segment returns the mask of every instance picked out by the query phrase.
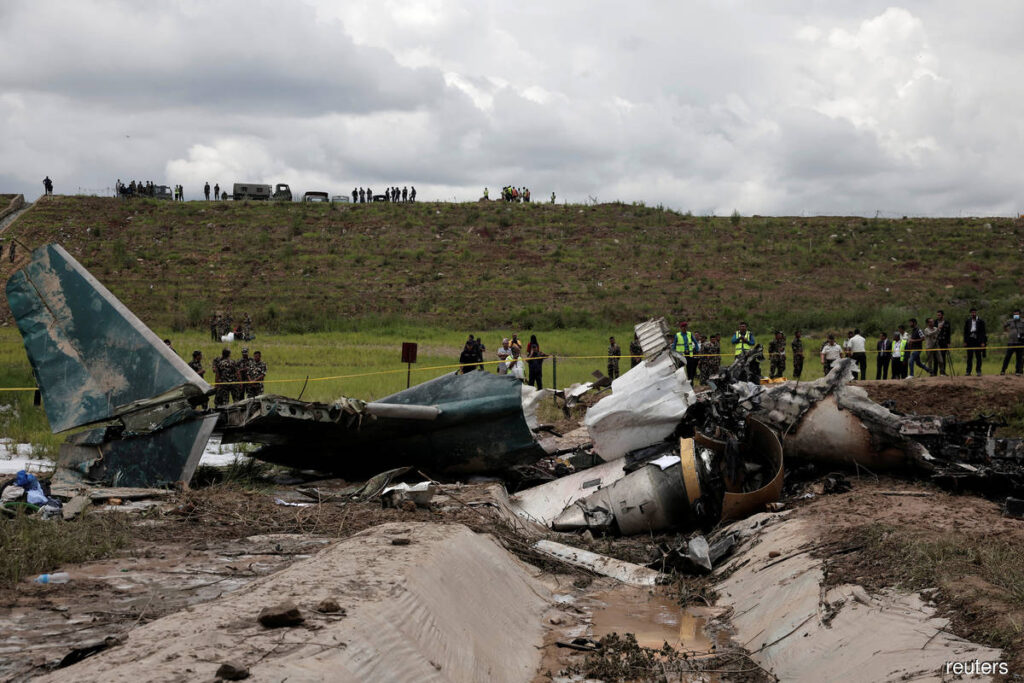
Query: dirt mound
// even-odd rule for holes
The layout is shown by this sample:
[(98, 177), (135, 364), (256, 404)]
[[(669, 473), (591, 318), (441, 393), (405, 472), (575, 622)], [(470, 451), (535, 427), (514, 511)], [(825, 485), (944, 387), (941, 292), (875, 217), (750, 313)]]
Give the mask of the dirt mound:
[(898, 381), (860, 381), (853, 384), (863, 387), (874, 401), (890, 406), (892, 410), (907, 414), (953, 416), (962, 419), (969, 419), (984, 414), (1012, 418), (1020, 411), (1021, 396), (1024, 391), (1024, 378), (1013, 376), (939, 377), (924, 377)]

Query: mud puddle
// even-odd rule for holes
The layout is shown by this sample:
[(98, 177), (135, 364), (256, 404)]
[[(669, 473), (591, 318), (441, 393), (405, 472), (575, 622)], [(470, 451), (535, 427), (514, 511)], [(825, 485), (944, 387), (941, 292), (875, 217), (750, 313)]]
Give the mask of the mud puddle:
[(619, 634), (632, 633), (640, 646), (659, 649), (666, 643), (677, 650), (697, 653), (712, 653), (716, 646), (716, 639), (708, 636), (704, 629), (708, 621), (718, 613), (712, 608), (689, 607), (683, 609), (668, 592), (621, 585), (612, 589), (595, 593), (589, 598), (592, 602), (592, 632), (596, 639), (614, 632)]

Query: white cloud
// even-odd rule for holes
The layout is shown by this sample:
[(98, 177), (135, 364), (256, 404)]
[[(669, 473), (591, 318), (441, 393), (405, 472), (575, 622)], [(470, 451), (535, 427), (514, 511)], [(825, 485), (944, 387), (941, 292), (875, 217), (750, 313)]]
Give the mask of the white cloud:
[(56, 178), (58, 190), (111, 187), (116, 177), (200, 186), (205, 180), (287, 182), (295, 189), (348, 193), (354, 185), (416, 184), (420, 196), (476, 200), (483, 186), (528, 185), (538, 197), (621, 199), (717, 213), (872, 213), (879, 207), (903, 213), (1016, 212), (1024, 202), (1013, 180), (1024, 150), (1024, 59), (1014, 27), (1024, 20), (1024, 5), (998, 0), (976, 3), (968, 15), (950, 0), (909, 1), (896, 8), (875, 0), (854, 4), (698, 0), (687, 4), (659, 0), (627, 7), (604, 0), (504, 3), (487, 0), (375, 0), (278, 2), (229, 0), (215, 7), (192, 0), (156, 4), (142, 12), (125, 0), (35, 3), (14, 0), (0, 5), (0, 153), (8, 170), (0, 190), (38, 193), (43, 174)]

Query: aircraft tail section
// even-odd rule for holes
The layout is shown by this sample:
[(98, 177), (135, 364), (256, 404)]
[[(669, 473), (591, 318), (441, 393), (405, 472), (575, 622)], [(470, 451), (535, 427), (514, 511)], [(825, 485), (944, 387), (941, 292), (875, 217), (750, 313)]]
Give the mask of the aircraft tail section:
[(9, 304), (16, 320), (39, 387), (52, 431), (57, 433), (77, 427), (110, 420), (168, 403), (197, 404), (213, 389), (62, 247), (51, 243), (35, 250), (29, 263), (10, 277), (5, 288)]

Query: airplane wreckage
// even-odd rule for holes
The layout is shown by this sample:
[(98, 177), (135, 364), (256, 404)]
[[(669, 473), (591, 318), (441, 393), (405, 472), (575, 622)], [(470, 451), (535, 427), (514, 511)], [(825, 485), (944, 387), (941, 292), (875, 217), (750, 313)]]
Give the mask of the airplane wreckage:
[[(482, 372), (446, 375), (373, 402), (341, 397), (329, 405), (266, 394), (214, 409), (204, 408), (214, 390), (63, 248), (52, 244), (35, 249), (30, 262), (11, 276), (6, 289), (54, 433), (90, 426), (68, 437), (60, 452), (54, 486), (167, 486), (190, 481), (210, 436), (218, 433), (223, 441), (262, 444), (251, 456), (277, 464), (327, 472), (353, 479), (408, 465), (441, 478), (483, 474), (507, 476), (554, 454), (534, 416), (538, 402), (555, 394), (571, 404), (591, 386), (538, 391), (511, 377)], [(509, 501), (517, 514), (560, 531), (587, 529), (607, 533), (631, 534), (672, 529), (709, 529), (722, 520), (740, 518), (763, 509), (782, 495), (785, 463), (906, 472), (958, 490), (975, 490), (994, 496), (1019, 495), (1024, 488), (1024, 449), (1020, 440), (994, 438), (991, 421), (898, 415), (870, 400), (863, 389), (850, 385), (853, 361), (838, 361), (828, 376), (812, 382), (760, 383), (761, 347), (753, 348), (712, 378), (710, 390), (696, 393), (688, 380), (683, 359), (671, 349), (668, 326), (660, 318), (636, 326), (645, 359), (611, 383), (611, 393), (589, 408), (584, 423), (592, 443), (575, 449), (589, 467), (514, 494)]]

